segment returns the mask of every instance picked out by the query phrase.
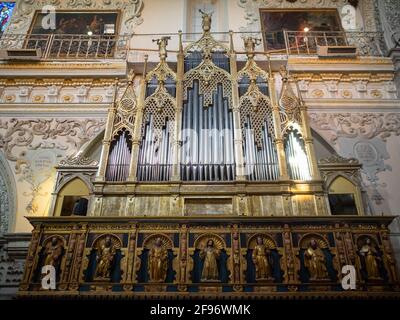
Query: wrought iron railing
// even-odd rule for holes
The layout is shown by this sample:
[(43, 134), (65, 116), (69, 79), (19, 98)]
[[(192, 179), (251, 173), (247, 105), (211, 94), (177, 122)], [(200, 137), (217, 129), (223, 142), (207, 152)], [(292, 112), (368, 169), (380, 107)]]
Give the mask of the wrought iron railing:
[(3, 34), (0, 40), (0, 49), (41, 49), (41, 59), (115, 59), (126, 59), (129, 46), (129, 42), (130, 36), (106, 35), (89, 35), (43, 34), (31, 34), (27, 35), (15, 34)]
[[(172, 38), (169, 51), (178, 52), (178, 33), (162, 34), (137, 34), (120, 36), (116, 35), (70, 35), (50, 34), (46, 35), (34, 34), (25, 35), (17, 34), (2, 34), (0, 41), (0, 49), (41, 49), (41, 59), (127, 59), (130, 52), (132, 60), (136, 60), (148, 54), (158, 57), (158, 51), (154, 47), (152, 39), (167, 35)], [(238, 54), (243, 51), (243, 38), (250, 36), (263, 39), (264, 45), (257, 48), (257, 53), (297, 55), (316, 55), (318, 46), (357, 46), (357, 54), (363, 56), (383, 56), (387, 54), (383, 33), (379, 32), (364, 32), (314, 31), (304, 32), (283, 30), (276, 32), (232, 32), (231, 37)], [(212, 33), (219, 37), (225, 35), (230, 38), (226, 32)], [(197, 34), (190, 34), (195, 37), (201, 37)], [(133, 46), (128, 45), (131, 41)]]
[[(284, 43), (288, 55), (312, 55), (317, 53), (318, 46), (355, 46), (357, 49), (357, 54), (363, 56), (385, 56), (387, 53), (383, 33), (379, 32), (345, 32), (325, 31), (327, 32), (317, 31), (302, 32), (296, 31), (283, 31)], [(270, 44), (277, 46), (282, 42), (278, 41), (274, 42), (270, 40)], [(282, 36), (276, 35), (272, 40), (276, 39), (280, 40)], [(268, 36), (265, 36), (265, 40), (268, 46)]]

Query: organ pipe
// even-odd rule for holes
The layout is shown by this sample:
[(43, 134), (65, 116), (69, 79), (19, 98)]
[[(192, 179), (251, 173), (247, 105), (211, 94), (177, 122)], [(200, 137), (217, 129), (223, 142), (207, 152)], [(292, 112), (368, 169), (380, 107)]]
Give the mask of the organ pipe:
[(154, 118), (150, 113), (149, 119), (145, 126), (145, 132), (141, 144), (139, 154), (139, 159), (137, 176), (139, 181), (167, 181), (170, 179), (172, 166), (171, 167), (172, 155), (172, 147), (171, 134), (168, 129), (170, 127), (168, 120), (159, 133), (154, 130)]
[(129, 173), (129, 168), (131, 156), (131, 141), (128, 135), (127, 131), (123, 131), (114, 142), (110, 153), (107, 167), (106, 176), (107, 181), (126, 181), (128, 177)]
[(311, 178), (309, 164), (305, 150), (304, 143), (300, 138), (294, 131), (290, 131), (287, 135), (285, 142), (285, 151), (289, 174), (290, 178), (296, 180), (310, 180)]
[(196, 181), (226, 181), (233, 180), (235, 176), (235, 167), (233, 142), (233, 116), (228, 101), (224, 98), (222, 85), (218, 85), (213, 95), (213, 104), (207, 107), (203, 107), (203, 98), (199, 91), (199, 82), (194, 80), (192, 88), (188, 89), (187, 101), (184, 103), (182, 127), (183, 135), (181, 174), (183, 180)]
[(244, 145), (244, 153), (246, 169), (248, 180), (254, 180), (258, 181), (267, 180), (278, 180), (279, 174), (276, 150), (273, 141), (273, 139), (266, 128), (268, 127), (266, 122), (262, 129), (262, 143), (259, 147), (255, 142), (253, 129), (251, 126), (251, 122), (249, 117), (247, 117), (247, 123), (245, 124)]

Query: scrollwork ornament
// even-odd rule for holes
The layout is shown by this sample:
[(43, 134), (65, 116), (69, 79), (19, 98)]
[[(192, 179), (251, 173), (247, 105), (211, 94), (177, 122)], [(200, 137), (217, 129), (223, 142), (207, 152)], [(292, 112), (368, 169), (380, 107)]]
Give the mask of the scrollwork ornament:
[(326, 131), (331, 132), (331, 142), (336, 143), (338, 138), (356, 138), (371, 139), (378, 137), (384, 141), (392, 135), (399, 136), (400, 134), (400, 113), (310, 113), (309, 115), (312, 126), (317, 130)]
[(8, 33), (19, 34), (23, 34), (28, 28), (34, 13), (37, 10), (42, 10), (43, 7), (47, 5), (52, 5), (58, 10), (120, 10), (123, 14), (122, 20), (124, 29), (119, 33), (132, 33), (135, 27), (139, 25), (143, 22), (141, 15), (144, 5), (144, 0), (115, 1), (107, 0), (49, 0), (24, 0), (17, 2), (16, 9), (10, 25), (7, 30)]

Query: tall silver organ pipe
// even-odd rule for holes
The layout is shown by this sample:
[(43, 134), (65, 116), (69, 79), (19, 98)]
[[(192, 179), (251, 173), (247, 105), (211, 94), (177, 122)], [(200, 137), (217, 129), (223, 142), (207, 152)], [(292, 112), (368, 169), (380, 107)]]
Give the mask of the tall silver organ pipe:
[(106, 173), (106, 181), (126, 181), (129, 175), (129, 169), (131, 157), (131, 153), (132, 143), (127, 131), (122, 131), (124, 132), (120, 133), (117, 139), (113, 141), (112, 149), (109, 155)]
[(290, 131), (287, 135), (285, 141), (285, 150), (287, 165), (289, 173), (290, 178), (296, 180), (310, 180), (311, 178), (309, 163), (305, 150), (304, 142), (296, 132)]
[(203, 98), (199, 91), (199, 81), (193, 81), (193, 87), (189, 89), (187, 101), (184, 102), (182, 125), (182, 134), (183, 140), (182, 153), (181, 174), (182, 180), (191, 181), (227, 181), (235, 179), (235, 163), (234, 154), (233, 125), (233, 117), (232, 112), (229, 108), (229, 104), (223, 95), (222, 85), (218, 85), (216, 91), (213, 95), (213, 105), (206, 107), (203, 106)]
[(256, 145), (254, 135), (254, 131), (251, 125), (250, 117), (247, 117), (247, 120), (245, 124), (244, 145), (244, 156), (246, 173), (248, 180), (254, 180), (258, 181), (267, 180), (277, 180), (279, 177), (279, 171), (276, 149), (271, 135), (268, 131), (268, 125), (266, 121), (262, 129), (262, 143), (260, 147)]
[(171, 167), (173, 149), (171, 135), (168, 129), (170, 126), (168, 121), (166, 121), (166, 125), (158, 133), (154, 128), (154, 119), (152, 115), (148, 115), (148, 120), (145, 126), (145, 130), (139, 153), (139, 158), (137, 175), (138, 181), (166, 181), (170, 179), (172, 165)]

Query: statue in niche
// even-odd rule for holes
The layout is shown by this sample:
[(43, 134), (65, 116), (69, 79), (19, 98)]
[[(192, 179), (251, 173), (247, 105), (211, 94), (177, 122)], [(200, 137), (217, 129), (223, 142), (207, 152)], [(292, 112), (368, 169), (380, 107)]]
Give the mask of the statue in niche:
[(304, 263), (306, 268), (309, 272), (310, 276), (310, 280), (324, 280), (328, 279), (328, 274), (326, 266), (326, 260), (323, 251), (319, 248), (318, 243), (315, 239), (311, 239), (307, 249), (305, 250), (304, 255)]
[(111, 236), (107, 235), (104, 240), (100, 242), (97, 252), (96, 260), (97, 264), (95, 272), (95, 279), (110, 279), (111, 271), (115, 255), (116, 255), (116, 249), (111, 239)]
[(209, 239), (205, 248), (201, 249), (200, 254), (200, 258), (204, 261), (201, 279), (202, 282), (212, 282), (219, 281), (218, 261), (220, 254), (220, 250), (216, 249), (214, 245), (214, 241), (211, 239)]
[(359, 251), (360, 256), (364, 263), (364, 268), (366, 272), (368, 280), (376, 280), (381, 279), (378, 266), (378, 260), (380, 260), (380, 258), (377, 253), (377, 251), (373, 245), (372, 246), (371, 239), (367, 237), (364, 241), (364, 243), (361, 247)]
[(265, 244), (263, 238), (259, 235), (256, 240), (256, 244), (253, 250), (252, 255), (252, 259), (255, 266), (256, 274), (256, 280), (270, 280), (272, 279), (271, 275), (271, 267), (269, 261), (269, 254), (270, 254), (269, 250)]
[(50, 265), (58, 269), (58, 268), (60, 264), (64, 249), (62, 240), (57, 237), (52, 237), (50, 242), (46, 245), (45, 250), (45, 256), (44, 265)]
[(166, 249), (163, 245), (161, 238), (156, 238), (153, 247), (149, 250), (148, 265), (148, 271), (150, 279), (150, 282), (164, 282), (166, 278), (167, 274), (168, 266), (168, 253)]

